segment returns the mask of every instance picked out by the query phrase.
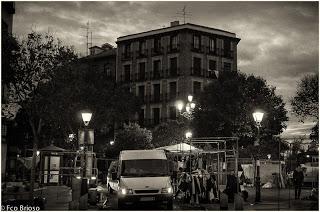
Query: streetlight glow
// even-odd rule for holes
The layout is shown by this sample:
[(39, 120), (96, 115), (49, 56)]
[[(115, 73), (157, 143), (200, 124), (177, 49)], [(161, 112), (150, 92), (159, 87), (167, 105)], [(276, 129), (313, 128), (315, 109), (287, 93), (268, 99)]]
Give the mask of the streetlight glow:
[(255, 122), (258, 124), (260, 124), (263, 118), (264, 114), (263, 112), (257, 112), (259, 111), (255, 112), (252, 114)]
[(194, 109), (195, 107), (195, 103), (190, 103), (191, 109)]
[(176, 105), (177, 109), (181, 112), (184, 106), (183, 102), (178, 102)]
[(193, 96), (192, 95), (188, 95), (188, 101), (191, 102), (192, 102), (193, 98)]
[(190, 106), (188, 104), (186, 107), (186, 112), (189, 113), (190, 111)]
[(112, 141), (110, 141), (110, 145), (113, 145), (115, 143), (112, 139)]
[(36, 154), (38, 157), (40, 155), (40, 151), (37, 151)]
[(83, 123), (84, 121), (85, 126), (88, 126), (92, 116), (92, 113), (88, 112), (84, 112), (80, 115), (82, 115)]
[(186, 137), (188, 139), (192, 137), (192, 132), (188, 131), (188, 133), (187, 131), (185, 135)]

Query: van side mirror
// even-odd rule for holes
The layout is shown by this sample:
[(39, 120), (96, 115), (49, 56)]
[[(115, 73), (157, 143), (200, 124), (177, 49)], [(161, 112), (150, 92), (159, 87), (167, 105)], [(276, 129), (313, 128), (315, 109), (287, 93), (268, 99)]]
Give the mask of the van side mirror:
[(112, 172), (111, 176), (112, 180), (117, 180), (117, 173), (116, 172)]

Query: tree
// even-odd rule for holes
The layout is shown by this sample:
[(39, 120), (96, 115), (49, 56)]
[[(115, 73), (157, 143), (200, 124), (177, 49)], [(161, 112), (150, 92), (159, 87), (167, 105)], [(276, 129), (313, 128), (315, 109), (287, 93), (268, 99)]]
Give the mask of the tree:
[(319, 100), (319, 78), (318, 74), (313, 74), (315, 75), (308, 75), (304, 76), (298, 84), (298, 86), (296, 94), (291, 100), (292, 109), (295, 114), (299, 117), (301, 122), (308, 118), (312, 118), (311, 119), (316, 121), (316, 123), (314, 127), (313, 127), (311, 131), (310, 138), (313, 141), (317, 143), (319, 142), (319, 135), (318, 131), (319, 125), (319, 104), (318, 106)]
[(134, 123), (130, 123), (128, 124), (124, 124), (124, 128), (123, 129), (118, 131), (116, 136), (115, 143), (113, 147), (109, 149), (107, 149), (107, 154), (112, 157), (112, 156), (116, 156), (118, 155), (120, 151), (125, 150), (148, 149), (154, 148), (151, 142), (152, 138), (152, 133), (151, 131), (146, 129), (147, 128), (141, 128), (138, 124)]
[(158, 147), (171, 145), (183, 142), (185, 139), (185, 133), (187, 129), (184, 123), (173, 120), (161, 123), (155, 127), (152, 131), (152, 135), (153, 139), (152, 142), (154, 146), (154, 147)]
[(286, 126), (285, 121), (288, 121), (287, 112), (284, 107), (285, 105), (281, 97), (275, 94), (275, 88), (267, 85), (266, 81), (260, 77), (250, 76), (237, 72), (223, 72), (219, 77), (219, 79), (213, 82), (206, 87), (201, 95), (195, 111), (195, 117), (193, 123), (198, 137), (219, 136), (236, 136), (240, 137), (239, 145), (245, 147), (254, 141), (257, 131), (255, 123), (252, 117), (252, 113), (257, 109), (263, 110), (265, 114), (262, 124), (261, 132), (262, 140), (271, 140), (273, 135), (277, 135), (281, 133)]
[(19, 50), (17, 58), (15, 62), (11, 63), (11, 66), (14, 71), (13, 79), (9, 86), (9, 94), (8, 99), (9, 103), (15, 103), (20, 105), (24, 113), (25, 113), (32, 132), (33, 142), (33, 153), (31, 173), (30, 198), (32, 198), (35, 178), (35, 173), (36, 153), (41, 136), (42, 127), (47, 116), (47, 112), (50, 105), (47, 100), (47, 94), (43, 88), (47, 86), (46, 84), (51, 80), (53, 75), (59, 71), (67, 69), (70, 65), (77, 57), (72, 48), (61, 45), (61, 42), (50, 35), (43, 35), (33, 32), (28, 35), (27, 38), (19, 42)]
[(293, 111), (300, 119), (302, 121), (307, 118), (312, 118), (318, 120), (319, 116), (319, 105), (318, 107), (319, 99), (319, 85), (318, 74), (313, 74), (315, 75), (307, 75), (301, 79), (301, 80), (298, 84), (296, 95), (291, 99), (291, 103)]

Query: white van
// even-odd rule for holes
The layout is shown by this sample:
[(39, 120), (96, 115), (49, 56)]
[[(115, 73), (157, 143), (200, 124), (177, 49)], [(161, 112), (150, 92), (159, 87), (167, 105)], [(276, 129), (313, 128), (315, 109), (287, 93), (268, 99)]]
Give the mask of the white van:
[(113, 175), (112, 178), (116, 178), (119, 180), (118, 201), (118, 208), (120, 209), (128, 205), (133, 205), (134, 203), (151, 202), (166, 204), (168, 209), (172, 209), (173, 205), (173, 190), (169, 173), (168, 162), (164, 150), (125, 150), (120, 153), (119, 160), (119, 166), (117, 176)]

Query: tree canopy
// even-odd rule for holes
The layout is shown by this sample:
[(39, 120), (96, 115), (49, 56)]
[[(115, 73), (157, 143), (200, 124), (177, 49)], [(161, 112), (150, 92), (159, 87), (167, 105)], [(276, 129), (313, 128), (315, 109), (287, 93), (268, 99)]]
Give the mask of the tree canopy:
[(293, 111), (300, 119), (302, 121), (307, 118), (312, 118), (317, 120), (318, 122), (319, 114), (319, 81), (318, 77), (319, 78), (318, 74), (313, 74), (315, 75), (308, 75), (304, 76), (298, 84), (296, 95), (291, 99), (291, 103)]
[(152, 138), (152, 132), (149, 130), (145, 128), (141, 128), (138, 124), (134, 123), (130, 123), (128, 124), (124, 124), (124, 125), (123, 129), (117, 131), (116, 137), (115, 140), (114, 145), (110, 145), (106, 146), (105, 151), (108, 157), (116, 157), (118, 156), (120, 151), (123, 150), (149, 149), (150, 149), (154, 147), (152, 143), (151, 144)]
[(185, 139), (185, 132), (188, 130), (183, 122), (179, 122), (175, 120), (168, 120), (170, 121), (160, 123), (160, 124), (155, 127), (152, 131), (152, 138), (153, 136), (152, 142), (155, 148), (163, 146), (166, 146), (175, 144), (183, 142)]
[(245, 74), (237, 72), (222, 72), (218, 79), (207, 86), (202, 93), (197, 104), (194, 116), (193, 125), (196, 131), (196, 136), (200, 137), (215, 136), (236, 136), (240, 137), (240, 141), (246, 141), (241, 145), (248, 146), (255, 138), (257, 129), (252, 114), (257, 108), (264, 112), (264, 118), (261, 124), (262, 138), (271, 139), (273, 135), (277, 135), (281, 133), (286, 126), (286, 122), (288, 119), (285, 104), (280, 96), (275, 94), (275, 88), (268, 85), (264, 79), (252, 75), (246, 76)]

